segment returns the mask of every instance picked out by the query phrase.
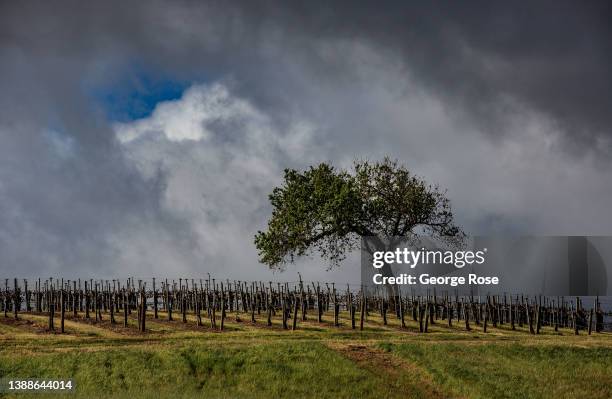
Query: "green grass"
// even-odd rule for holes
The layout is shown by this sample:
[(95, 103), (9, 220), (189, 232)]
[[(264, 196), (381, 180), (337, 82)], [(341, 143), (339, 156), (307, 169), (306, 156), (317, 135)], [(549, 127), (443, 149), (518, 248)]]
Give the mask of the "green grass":
[(466, 345), (459, 343), (412, 343), (379, 343), (380, 348), (420, 366), (431, 375), (435, 383), (460, 396), (476, 398), (610, 398), (612, 394), (612, 349), (608, 347), (586, 347), (552, 344), (548, 345), (526, 344), (520, 342)]
[(286, 395), (298, 397), (304, 397), (315, 391), (319, 397), (355, 397), (363, 394), (371, 396), (376, 392), (381, 381), (364, 370), (355, 367), (350, 361), (331, 351), (318, 342), (275, 343), (239, 346), (220, 346), (193, 342), (188, 345), (165, 347), (122, 348), (88, 352), (84, 347), (65, 353), (47, 353), (37, 356), (14, 358), (4, 356), (0, 358), (0, 374), (7, 377), (16, 376), (44, 376), (48, 378), (74, 378), (80, 396), (85, 397), (94, 393), (97, 397), (100, 393), (115, 397), (129, 391), (129, 397), (183, 396), (220, 397), (266, 397)]
[[(268, 398), (272, 397), (375, 398), (381, 397), (554, 398), (577, 397), (612, 398), (612, 334), (601, 334), (574, 336), (570, 330), (558, 334), (545, 328), (542, 335), (533, 336), (522, 330), (513, 332), (505, 328), (491, 329), (486, 334), (476, 328), (471, 332), (436, 324), (428, 334), (417, 334), (413, 324), (407, 330), (400, 330), (395, 320), (385, 327), (376, 316), (371, 316), (364, 331), (351, 330), (345, 318), (339, 329), (328, 323), (300, 322), (297, 331), (283, 331), (277, 319), (271, 328), (258, 324), (228, 320), (228, 331), (216, 332), (206, 328), (196, 328), (191, 317), (186, 325), (180, 322), (149, 321), (147, 334), (137, 334), (132, 319), (128, 329), (78, 320), (66, 322), (67, 334), (51, 334), (44, 332), (45, 316), (21, 315), (30, 325), (16, 325), (0, 316), (0, 377), (29, 378), (73, 378), (77, 391), (65, 397), (114, 397), (139, 398), (157, 397)], [(41, 397), (21, 393), (11, 397)]]

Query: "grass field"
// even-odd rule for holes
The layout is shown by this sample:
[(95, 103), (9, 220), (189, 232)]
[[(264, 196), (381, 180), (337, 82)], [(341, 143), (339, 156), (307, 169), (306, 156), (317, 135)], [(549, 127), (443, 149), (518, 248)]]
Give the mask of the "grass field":
[[(556, 333), (546, 327), (539, 336), (530, 335), (523, 327), (514, 332), (503, 326), (484, 333), (475, 324), (473, 332), (465, 332), (460, 326), (449, 328), (440, 321), (426, 334), (417, 333), (415, 324), (410, 321), (408, 330), (400, 330), (395, 319), (387, 327), (374, 315), (370, 316), (363, 331), (353, 330), (345, 318), (340, 328), (311, 320), (299, 323), (297, 331), (284, 331), (278, 319), (271, 328), (265, 326), (263, 314), (259, 323), (237, 322), (230, 315), (224, 332), (213, 331), (205, 327), (196, 327), (193, 318), (186, 325), (179, 321), (148, 320), (146, 334), (138, 334), (134, 318), (130, 327), (112, 326), (105, 320), (97, 324), (81, 319), (66, 321), (66, 334), (50, 334), (44, 331), (45, 315), (23, 314), (18, 321), (0, 316), (0, 377), (29, 378), (73, 378), (77, 390), (66, 397), (221, 397), (268, 398), (272, 397), (373, 398), (444, 398), (455, 397), (478, 398), (612, 398), (612, 337), (610, 333), (574, 336), (572, 331), (566, 330)], [(39, 394), (4, 394), (0, 397), (40, 397)]]

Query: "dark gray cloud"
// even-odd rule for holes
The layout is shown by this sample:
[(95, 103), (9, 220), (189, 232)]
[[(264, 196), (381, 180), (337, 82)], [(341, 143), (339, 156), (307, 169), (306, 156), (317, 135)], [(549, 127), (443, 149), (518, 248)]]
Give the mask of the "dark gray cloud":
[[(399, 57), (409, 73), (413, 74), (418, 82), (467, 114), (490, 135), (505, 133), (508, 114), (518, 113), (525, 108), (539, 112), (548, 117), (563, 131), (572, 149), (599, 150), (609, 154), (612, 131), (612, 76), (609, 72), (612, 62), (612, 8), (608, 1), (592, 2), (552, 1), (515, 3), (482, 1), (466, 2), (373, 2), (367, 5), (344, 2), (298, 7), (271, 5), (266, 8), (255, 6), (245, 14), (251, 18), (280, 26), (282, 31), (304, 43), (314, 40), (361, 40), (380, 50)], [(343, 68), (335, 72), (333, 77), (347, 73)]]
[[(29, 273), (82, 271), (86, 273), (160, 273), (166, 270), (200, 275), (203, 270), (261, 270), (254, 260), (251, 235), (264, 225), (268, 211), (265, 194), (277, 181), (284, 166), (302, 167), (325, 159), (346, 166), (355, 158), (394, 155), (425, 177), (448, 188), (461, 222), (474, 232), (608, 233), (611, 178), (609, 158), (612, 140), (611, 7), (605, 2), (534, 2), (516, 5), (498, 2), (445, 3), (413, 2), (356, 4), (348, 2), (290, 4), (285, 2), (248, 2), (227, 5), (222, 2), (83, 3), (85, 2), (2, 2), (0, 10), (0, 271)], [(119, 126), (107, 118), (103, 104), (91, 92), (138, 80), (143, 75), (193, 83), (192, 96), (158, 107), (149, 118)], [(226, 238), (245, 248), (249, 258), (224, 254), (221, 247)], [(138, 140), (120, 141), (121, 132), (138, 132)], [(175, 139), (188, 134), (190, 143)], [(209, 105), (220, 97), (222, 106)], [(215, 95), (215, 87), (226, 95)]]
[[(0, 36), (4, 43), (20, 52), (51, 58), (58, 57), (82, 64), (104, 63), (106, 67), (119, 67), (136, 60), (151, 66), (198, 78), (234, 74), (241, 76), (246, 90), (275, 76), (288, 85), (292, 79), (281, 66), (287, 56), (318, 70), (319, 78), (349, 85), (353, 78), (347, 60), (321, 55), (318, 50), (321, 43), (348, 41), (362, 42), (401, 60), (406, 69), (417, 81), (458, 109), (465, 112), (489, 134), (494, 135), (504, 132), (507, 114), (527, 108), (551, 118), (567, 136), (569, 146), (608, 151), (609, 146), (597, 139), (611, 136), (612, 78), (609, 72), (612, 61), (612, 9), (608, 2), (556, 2), (544, 1), (515, 4), (504, 2), (473, 1), (468, 3), (394, 2), (374, 2), (357, 5), (352, 2), (314, 3), (257, 2), (229, 5), (219, 2), (194, 3), (156, 2), (119, 7), (119, 3), (106, 2), (95, 5), (64, 1), (61, 6), (46, 3), (5, 4)], [(260, 101), (286, 102), (285, 98), (273, 98), (274, 92), (254, 93), (260, 95)]]

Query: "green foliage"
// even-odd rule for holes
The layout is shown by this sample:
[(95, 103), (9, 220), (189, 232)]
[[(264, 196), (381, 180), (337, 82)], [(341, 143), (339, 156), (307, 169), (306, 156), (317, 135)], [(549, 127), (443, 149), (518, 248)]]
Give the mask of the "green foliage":
[(255, 238), (261, 262), (273, 268), (282, 268), (288, 262), (293, 262), (295, 257), (309, 255), (314, 249), (330, 262), (330, 267), (337, 266), (345, 257), (348, 252), (356, 248), (361, 236), (407, 236), (417, 234), (425, 234), (438, 237), (460, 237), (463, 233), (454, 223), (450, 203), (443, 192), (413, 174), (404, 166), (386, 157), (382, 162), (371, 163), (367, 161), (355, 162), (352, 172), (337, 170), (330, 164), (322, 163), (303, 172), (290, 169), (285, 170), (284, 183), (271, 192), (270, 199), (273, 210), (266, 232), (259, 231)]

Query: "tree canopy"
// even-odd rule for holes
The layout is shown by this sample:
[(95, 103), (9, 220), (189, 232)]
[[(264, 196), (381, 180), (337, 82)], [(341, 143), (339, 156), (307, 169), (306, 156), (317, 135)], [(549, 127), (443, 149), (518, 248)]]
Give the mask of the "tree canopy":
[(260, 261), (272, 268), (282, 269), (297, 256), (308, 255), (317, 250), (323, 258), (328, 260), (331, 267), (337, 266), (351, 250), (356, 249), (362, 236), (408, 236), (420, 234), (443, 238), (457, 238), (463, 236), (461, 229), (455, 225), (450, 203), (444, 192), (412, 173), (397, 161), (386, 158), (379, 162), (356, 161), (351, 171), (337, 169), (328, 163), (322, 163), (301, 172), (291, 169), (285, 169), (283, 184), (273, 190), (269, 197), (273, 210), (266, 231), (259, 231), (255, 237), (255, 244), (259, 252)]

